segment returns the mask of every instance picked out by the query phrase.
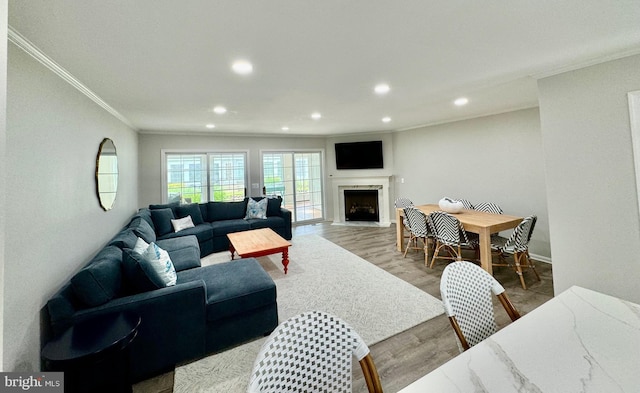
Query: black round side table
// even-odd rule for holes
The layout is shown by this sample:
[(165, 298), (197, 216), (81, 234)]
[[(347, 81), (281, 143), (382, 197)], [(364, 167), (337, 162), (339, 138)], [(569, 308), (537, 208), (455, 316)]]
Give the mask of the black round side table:
[(136, 337), (141, 321), (141, 317), (132, 313), (118, 312), (94, 317), (73, 325), (61, 334), (50, 341), (43, 348), (41, 353), (47, 371), (64, 371), (64, 378), (65, 392), (131, 392), (131, 385), (128, 373), (129, 365), (128, 347)]

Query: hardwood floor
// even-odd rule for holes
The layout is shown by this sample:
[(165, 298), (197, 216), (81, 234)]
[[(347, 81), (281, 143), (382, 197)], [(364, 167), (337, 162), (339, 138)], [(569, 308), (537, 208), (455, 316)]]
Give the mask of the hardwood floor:
[[(459, 354), (455, 336), (446, 316), (441, 315), (370, 347), (385, 392), (396, 392), (447, 361)], [(438, 260), (432, 270), (424, 265), (424, 253), (410, 250), (405, 259), (395, 248), (395, 225), (388, 228), (334, 225), (329, 222), (293, 227), (293, 237), (309, 234), (319, 235), (346, 249), (392, 274), (410, 283), (440, 300), (440, 277), (447, 262)], [(539, 283), (532, 274), (524, 272), (528, 290), (523, 290), (516, 274), (509, 268), (494, 268), (494, 276), (505, 288), (516, 308), (524, 315), (546, 301), (553, 297), (552, 270), (550, 264), (537, 262), (536, 266), (541, 278)], [(172, 392), (173, 374), (169, 373), (134, 387), (135, 393), (160, 392)], [(354, 392), (367, 392), (360, 368), (355, 363), (354, 372)], [(497, 301), (495, 311), (499, 327), (505, 326), (510, 320)]]
[[(455, 336), (446, 316), (444, 314), (369, 347), (370, 349), (385, 392), (396, 392), (447, 361), (459, 354)], [(395, 248), (395, 226), (384, 228), (342, 226), (324, 222), (319, 224), (295, 227), (294, 236), (306, 234), (317, 234), (329, 240), (432, 295), (440, 300), (440, 278), (447, 261), (438, 261), (432, 270), (424, 265), (424, 253), (410, 250), (405, 259)], [(537, 281), (532, 273), (524, 273), (528, 289), (523, 291), (518, 277), (511, 268), (494, 268), (494, 276), (503, 286), (517, 309), (524, 315), (553, 297), (552, 269), (550, 264), (538, 262), (536, 268), (542, 280)], [(367, 392), (366, 387), (359, 368), (354, 367), (354, 392)], [(505, 326), (510, 320), (501, 305), (496, 301), (495, 312), (499, 327)]]

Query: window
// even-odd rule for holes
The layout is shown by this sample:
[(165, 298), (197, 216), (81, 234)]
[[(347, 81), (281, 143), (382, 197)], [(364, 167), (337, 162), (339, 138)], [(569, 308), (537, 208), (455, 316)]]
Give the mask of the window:
[(187, 203), (200, 203), (210, 201), (236, 201), (244, 199), (247, 181), (246, 164), (246, 152), (220, 153), (216, 152), (200, 153), (183, 153), (163, 152), (164, 156), (165, 172), (163, 188), (165, 192), (163, 199), (167, 202), (181, 201)]

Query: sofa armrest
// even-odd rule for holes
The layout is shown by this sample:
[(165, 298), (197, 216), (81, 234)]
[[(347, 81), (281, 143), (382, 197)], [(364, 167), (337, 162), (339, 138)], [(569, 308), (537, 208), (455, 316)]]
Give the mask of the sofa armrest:
[(132, 378), (137, 381), (170, 369), (178, 363), (205, 355), (206, 341), (206, 290), (204, 282), (200, 280), (115, 299), (101, 306), (76, 312), (73, 318), (73, 323), (95, 316), (118, 311), (129, 311), (137, 314), (142, 318), (138, 333), (131, 347)]
[(284, 220), (286, 224), (285, 231), (286, 232), (283, 237), (288, 240), (291, 240), (292, 236), (292, 215), (291, 211), (283, 207), (280, 208), (281, 215)]

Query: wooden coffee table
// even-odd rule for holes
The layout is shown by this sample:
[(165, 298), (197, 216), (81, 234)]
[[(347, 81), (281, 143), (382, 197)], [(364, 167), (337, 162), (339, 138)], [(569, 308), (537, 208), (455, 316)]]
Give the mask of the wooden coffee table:
[(289, 261), (288, 256), (288, 249), (291, 244), (269, 228), (258, 229), (227, 234), (230, 241), (230, 250), (232, 260), (236, 252), (241, 258), (254, 257), (259, 257), (273, 254), (281, 252), (283, 256), (282, 261), (284, 268), (284, 273), (287, 274)]

